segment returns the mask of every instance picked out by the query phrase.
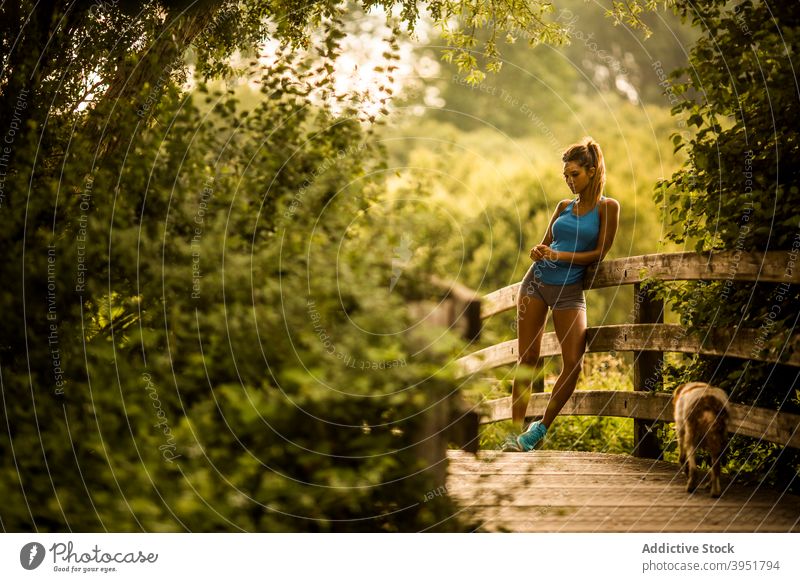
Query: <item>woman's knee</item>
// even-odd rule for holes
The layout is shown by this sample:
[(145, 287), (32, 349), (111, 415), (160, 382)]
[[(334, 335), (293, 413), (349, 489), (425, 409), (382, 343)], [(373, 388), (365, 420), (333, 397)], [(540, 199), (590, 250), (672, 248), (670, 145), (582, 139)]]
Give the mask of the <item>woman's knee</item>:
[(540, 357), (539, 350), (529, 349), (521, 352), (517, 360), (518, 365), (538, 366), (541, 360)]

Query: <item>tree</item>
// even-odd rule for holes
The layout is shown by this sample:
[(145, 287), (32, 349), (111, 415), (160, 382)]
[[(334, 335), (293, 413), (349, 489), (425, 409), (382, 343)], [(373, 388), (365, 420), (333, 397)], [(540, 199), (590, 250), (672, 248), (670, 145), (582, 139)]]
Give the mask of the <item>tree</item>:
[[(348, 228), (379, 195), (369, 174), (382, 163), (348, 95), (338, 96), (344, 112), (335, 115), (323, 105), (335, 92), (328, 76), (341, 34), (341, 12), (336, 2), (234, 2), (229, 0), (121, 2), (52, 1), (5, 3), (0, 7), (0, 128), (4, 139), (0, 153), (1, 281), (0, 383), (6, 431), (0, 438), (0, 486), (5, 530), (228, 530), (459, 529), (446, 498), (426, 501), (426, 493), (442, 484), (442, 412), (458, 386), (437, 354), (421, 350), (428, 342), (413, 334), (378, 332), (405, 329), (398, 298), (386, 293), (392, 253), (381, 224), (365, 220), (359, 229)], [(235, 51), (250, 56), (263, 38), (277, 38), (285, 47), (273, 63), (259, 63), (262, 101), (254, 111), (243, 111), (231, 93), (209, 91), (211, 112), (199, 109), (199, 90), (191, 94), (181, 86), (193, 59), (198, 84), (233, 72), (228, 59)], [(553, 36), (539, 1), (517, 14), (516, 3), (499, 2), (492, 27), (526, 26), (535, 40)], [(446, 1), (426, 4), (437, 20), (467, 16), (467, 34), (452, 34), (456, 47), (470, 47), (470, 28), (485, 20), (489, 5)], [(402, 6), (401, 19), (412, 27), (421, 2), (366, 2), (365, 8)], [(374, 375), (354, 366), (391, 363), (401, 363)], [(343, 262), (330, 261), (344, 247)], [(468, 70), (478, 63), (462, 58)]]
[[(285, 54), (271, 65), (253, 64), (262, 96), (256, 109), (243, 111), (233, 93), (202, 84), (191, 94), (181, 89), (178, 75), (149, 63), (146, 74), (131, 74), (132, 88), (114, 83), (115, 66), (107, 56), (115, 36), (100, 29), (131, 21), (125, 5), (82, 5), (84, 24), (64, 24), (78, 18), (76, 5), (50, 5), (55, 14), (35, 11), (27, 58), (12, 51), (4, 70), (4, 165), (0, 247), (7, 258), (2, 267), (0, 370), (2, 414), (8, 428), (0, 438), (0, 490), (6, 500), (0, 518), (5, 530), (219, 531), (459, 529), (447, 498), (425, 499), (425, 493), (443, 486), (441, 415), (458, 386), (432, 351), (411, 359), (426, 343), (422, 337), (397, 333), (365, 339), (353, 326), (376, 331), (408, 327), (398, 297), (387, 293), (391, 255), (377, 225), (365, 223), (359, 238), (347, 228), (377, 194), (368, 176), (382, 160), (346, 95), (340, 96), (341, 114), (332, 115), (321, 95), (333, 93), (332, 80), (318, 75), (332, 64), (339, 34), (335, 25), (323, 32), (314, 53)], [(104, 65), (105, 96), (81, 109), (91, 64)], [(152, 8), (140, 21), (145, 40), (157, 38), (165, 16)], [(122, 51), (146, 57), (138, 36), (121, 34)], [(347, 240), (362, 244), (341, 264), (331, 260)], [(4, 20), (3, 46), (12, 46), (19, 20)]]

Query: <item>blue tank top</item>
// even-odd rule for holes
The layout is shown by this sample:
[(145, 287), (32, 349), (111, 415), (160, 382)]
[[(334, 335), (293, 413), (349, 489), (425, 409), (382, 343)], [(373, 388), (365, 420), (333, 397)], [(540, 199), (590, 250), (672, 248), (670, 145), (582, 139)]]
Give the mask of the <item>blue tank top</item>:
[[(575, 204), (573, 199), (555, 220), (552, 227), (553, 241), (550, 248), (557, 251), (578, 252), (593, 250), (597, 244), (600, 226), (599, 208), (600, 202), (590, 211), (582, 216), (576, 216), (572, 211)], [(571, 264), (567, 261), (558, 261), (540, 260), (535, 263), (534, 271), (537, 277), (544, 283), (550, 285), (566, 285), (575, 283), (581, 280), (588, 265)], [(606, 197), (601, 196), (601, 201)]]

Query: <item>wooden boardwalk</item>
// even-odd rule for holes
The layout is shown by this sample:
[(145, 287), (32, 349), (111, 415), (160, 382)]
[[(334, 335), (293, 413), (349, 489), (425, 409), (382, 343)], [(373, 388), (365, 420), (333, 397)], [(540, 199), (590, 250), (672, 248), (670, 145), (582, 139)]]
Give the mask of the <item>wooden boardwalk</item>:
[(685, 492), (686, 479), (674, 464), (629, 456), (587, 452), (539, 451), (528, 453), (508, 453), (481, 451), (477, 457), (463, 451), (449, 451), (448, 492), (463, 507), (463, 516), (476, 523), (478, 531), (557, 532), (800, 532), (800, 497), (769, 489), (734, 485), (722, 474), (723, 496), (712, 500), (706, 480), (693, 495)]

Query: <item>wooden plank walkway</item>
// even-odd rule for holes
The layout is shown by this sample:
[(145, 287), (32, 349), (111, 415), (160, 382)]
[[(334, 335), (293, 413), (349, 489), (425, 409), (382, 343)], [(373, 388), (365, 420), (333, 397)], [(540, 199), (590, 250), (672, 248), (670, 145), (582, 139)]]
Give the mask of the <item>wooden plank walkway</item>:
[(734, 485), (722, 474), (723, 495), (718, 499), (711, 499), (706, 480), (693, 495), (685, 492), (686, 479), (675, 464), (614, 454), (562, 451), (536, 451), (529, 453), (505, 453), (482, 450), (477, 457), (462, 451), (448, 451), (449, 462), (447, 492), (462, 506), (464, 517), (476, 523), (479, 531), (556, 532), (800, 532), (800, 497), (769, 489)]

